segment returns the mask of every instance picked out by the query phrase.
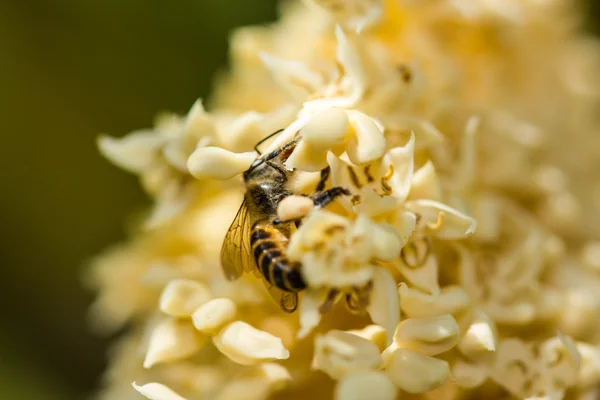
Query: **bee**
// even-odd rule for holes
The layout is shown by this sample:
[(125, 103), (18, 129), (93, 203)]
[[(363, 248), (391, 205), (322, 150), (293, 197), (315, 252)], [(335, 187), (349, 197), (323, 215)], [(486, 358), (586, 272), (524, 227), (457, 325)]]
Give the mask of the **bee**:
[[(302, 275), (301, 264), (288, 258), (286, 249), (294, 226), (299, 227), (300, 221), (280, 221), (277, 217), (277, 209), (280, 202), (292, 193), (289, 187), (289, 182), (294, 172), (286, 169), (283, 165), (299, 142), (299, 138), (291, 141), (263, 157), (257, 147), (267, 139), (281, 131), (277, 131), (263, 140), (254, 147), (259, 156), (243, 174), (246, 190), (244, 199), (225, 237), (221, 252), (221, 262), (226, 278), (231, 281), (238, 279), (244, 272), (252, 273), (262, 279), (270, 294), (279, 304), (283, 311), (290, 313), (297, 309), (298, 295), (307, 285)], [(350, 195), (349, 190), (339, 187), (324, 190), (329, 174), (329, 167), (321, 171), (321, 178), (312, 197), (315, 208), (323, 208), (341, 195)]]

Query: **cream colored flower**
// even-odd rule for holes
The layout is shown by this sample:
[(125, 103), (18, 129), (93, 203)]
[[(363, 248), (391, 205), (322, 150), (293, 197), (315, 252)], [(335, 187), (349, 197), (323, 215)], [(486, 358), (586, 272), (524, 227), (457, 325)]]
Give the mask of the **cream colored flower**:
[(341, 289), (354, 286), (363, 286), (371, 280), (375, 266), (374, 260), (390, 261), (397, 257), (400, 251), (400, 240), (393, 231), (371, 221), (367, 217), (361, 216), (353, 223), (342, 217), (325, 210), (315, 210), (308, 217), (302, 226), (293, 237), (288, 248), (290, 259), (303, 263), (303, 275), (310, 286), (315, 287), (325, 286)]
[[(231, 73), (216, 85), (213, 110), (206, 111), (198, 101), (186, 116), (162, 118), (153, 130), (135, 132), (121, 139), (100, 138), (100, 151), (118, 166), (139, 175), (155, 206), (133, 238), (95, 260), (89, 282), (100, 292), (92, 310), (95, 324), (106, 331), (131, 326), (112, 356), (101, 399), (138, 399), (130, 384), (151, 400), (232, 399), (265, 400), (279, 390), (281, 398), (354, 399), (409, 397), (417, 399), (504, 398), (590, 399), (600, 396), (600, 284), (597, 239), (600, 235), (597, 174), (600, 143), (595, 105), (600, 97), (600, 45), (581, 33), (577, 9), (566, 1), (423, 0), (311, 0), (285, 3), (280, 21), (270, 26), (241, 28), (232, 35)], [(255, 160), (254, 144), (278, 129), (284, 130), (261, 148), (264, 155), (295, 139), (300, 141), (284, 165), (290, 171), (292, 195), (277, 206), (282, 221), (300, 220), (290, 232), (287, 256), (301, 264), (301, 273), (308, 286), (299, 296), (298, 312), (286, 315), (263, 288), (259, 271), (229, 283), (222, 274), (219, 253), (224, 236), (243, 198), (239, 175)], [(323, 169), (331, 169), (325, 189), (339, 186), (351, 191), (321, 210), (310, 200)]]

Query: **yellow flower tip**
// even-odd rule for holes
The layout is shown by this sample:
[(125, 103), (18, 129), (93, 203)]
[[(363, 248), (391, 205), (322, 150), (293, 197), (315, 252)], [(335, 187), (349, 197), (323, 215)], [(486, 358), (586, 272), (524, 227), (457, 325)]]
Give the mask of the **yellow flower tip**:
[(341, 108), (334, 107), (324, 110), (318, 113), (304, 126), (300, 132), (303, 140), (313, 149), (319, 152), (327, 151), (336, 146), (343, 144), (349, 134), (349, 119), (345, 112)]
[(151, 400), (187, 400), (178, 394), (174, 391), (168, 387), (162, 384), (158, 383), (149, 383), (142, 385), (138, 385), (133, 381), (132, 385), (134, 389), (145, 397)]
[(331, 330), (325, 334), (315, 337), (315, 352), (312, 365), (313, 369), (321, 370), (326, 373), (334, 379), (339, 379), (351, 373), (362, 372), (380, 368), (382, 361), (379, 350), (375, 344), (354, 334), (337, 330)]
[(384, 165), (389, 166), (393, 172), (391, 176), (388, 180), (388, 185), (390, 186), (393, 196), (403, 203), (407, 197), (411, 189), (411, 182), (413, 177), (414, 167), (415, 134), (411, 132), (411, 136), (409, 141), (405, 146), (392, 148), (387, 152), (383, 158)]
[(194, 327), (200, 332), (209, 335), (216, 335), (223, 326), (234, 320), (237, 312), (236, 304), (228, 298), (217, 298), (209, 301), (197, 308), (191, 315)]
[(434, 165), (431, 161), (427, 161), (427, 163), (414, 172), (410, 185), (410, 190), (409, 199), (428, 199), (440, 201), (442, 197), (442, 192), (441, 183), (436, 171)]
[(175, 319), (166, 319), (155, 326), (150, 336), (145, 358), (143, 364), (144, 368), (150, 368), (154, 365), (182, 359), (190, 356), (197, 352), (203, 345), (206, 339), (205, 337), (198, 334), (189, 322)]
[(457, 384), (458, 385), (463, 388), (470, 389), (476, 388), (483, 384), (488, 377), (487, 371), (479, 365), (465, 362), (459, 360), (453, 364), (452, 368), (451, 375)]
[(371, 293), (370, 300), (367, 310), (372, 320), (383, 328), (385, 332), (385, 340), (386, 348), (392, 341), (393, 335), (400, 318), (400, 306), (396, 283), (390, 273), (383, 268), (378, 268), (374, 271), (373, 278), (373, 289)]
[(388, 333), (387, 335), (386, 329), (379, 325), (371, 324), (373, 325), (368, 325), (362, 329), (354, 330), (350, 330), (346, 332), (356, 335), (372, 342), (378, 347), (381, 352), (388, 346), (387, 341)]
[(440, 316), (427, 318), (411, 318), (403, 321), (398, 325), (394, 337), (394, 341), (398, 347), (403, 348), (410, 349), (426, 355), (435, 355), (446, 351), (454, 347), (459, 342), (459, 328), (455, 319), (450, 315), (444, 315)]
[(282, 59), (266, 52), (262, 51), (258, 53), (261, 61), (270, 72), (278, 83), (294, 96), (305, 97), (319, 88), (323, 85), (323, 79), (320, 74), (313, 71), (304, 64), (298, 61)]
[(336, 387), (334, 396), (335, 400), (369, 400), (373, 399), (384, 400), (392, 400), (396, 399), (398, 389), (390, 380), (385, 373), (378, 371), (370, 371), (361, 373), (349, 374), (340, 380)]
[(572, 338), (560, 332), (557, 332), (557, 337), (561, 343), (564, 347), (568, 356), (568, 359), (576, 371), (579, 371), (582, 361), (582, 357), (578, 349), (576, 344)]
[(315, 6), (327, 12), (334, 19), (348, 28), (353, 30), (358, 34), (369, 28), (375, 26), (381, 19), (383, 15), (383, 0), (360, 0), (356, 1), (328, 0), (304, 0), (307, 4)]
[(327, 167), (327, 151), (318, 151), (310, 146), (307, 142), (301, 141), (296, 147), (288, 159), (285, 164), (288, 169), (296, 169), (307, 172), (317, 172), (322, 170)]
[(350, 101), (348, 105), (353, 105), (355, 101), (361, 97), (366, 89), (367, 81), (367, 74), (361, 61), (360, 56), (348, 39), (343, 29), (340, 25), (336, 25), (335, 30), (335, 35), (337, 40), (336, 57), (339, 62), (342, 66), (346, 75), (345, 79), (352, 83), (354, 91), (349, 98)]
[(247, 365), (254, 365), (266, 361), (270, 361), (278, 359), (287, 359), (289, 356), (289, 352), (283, 345), (281, 339), (274, 336), (266, 332), (259, 330), (244, 322), (240, 321), (235, 321), (224, 327), (217, 335), (213, 337), (213, 342), (219, 351), (238, 364)]
[(472, 359), (476, 359), (488, 352), (496, 351), (497, 345), (497, 334), (495, 325), (486, 313), (477, 310), (467, 317), (467, 322), (463, 336), (460, 340), (458, 347), (461, 352)]
[(102, 135), (97, 138), (97, 144), (102, 155), (121, 168), (133, 173), (139, 174), (151, 166), (159, 153), (161, 148), (165, 142), (164, 138), (156, 134), (152, 131), (136, 131), (122, 138), (115, 138), (108, 136)]
[(460, 347), (463, 353), (474, 353), (482, 350), (489, 351), (495, 351), (495, 343), (493, 331), (489, 324), (485, 322), (475, 322), (469, 326), (468, 330), (462, 340), (461, 339)]
[(252, 152), (240, 153), (234, 153), (218, 147), (203, 147), (195, 150), (189, 158), (187, 164), (189, 170), (192, 175), (198, 179), (208, 179), (227, 180), (247, 170), (256, 157), (256, 153)]
[(471, 302), (469, 294), (460, 286), (454, 285), (441, 288), (440, 293), (436, 296), (421, 291), (415, 288), (410, 288), (404, 283), (400, 283), (399, 288), (400, 302), (402, 311), (408, 316), (417, 318), (430, 317), (445, 314), (455, 314), (467, 308)]
[[(473, 218), (455, 209), (437, 201), (429, 200), (420, 200), (408, 201), (405, 206), (411, 211), (421, 216), (420, 223), (424, 226), (432, 226), (437, 228), (431, 231), (436, 236), (445, 240), (457, 240), (465, 238), (471, 235), (475, 232), (477, 225), (477, 221)], [(439, 221), (441, 213), (445, 214), (439, 228), (436, 223)]]
[(274, 390), (279, 390), (284, 389), (287, 385), (292, 379), (290, 372), (283, 366), (279, 364), (273, 363), (264, 363), (257, 367), (260, 375), (266, 379), (273, 391)]
[(397, 349), (390, 355), (390, 359), (385, 369), (385, 371), (392, 382), (406, 392), (415, 394), (430, 391), (443, 385), (448, 379), (450, 375), (450, 371), (448, 362), (424, 355), (408, 349)]
[(386, 141), (381, 128), (372, 118), (363, 113), (353, 110), (346, 111), (353, 133), (349, 140), (346, 151), (351, 162), (356, 165), (360, 165), (367, 164), (383, 156), (386, 148)]
[(200, 306), (210, 300), (212, 296), (208, 287), (202, 283), (190, 280), (180, 279), (176, 279), (168, 283), (161, 295), (159, 302), (159, 309), (166, 314), (176, 317), (188, 317)]
[(321, 321), (322, 315), (320, 311), (320, 307), (328, 293), (328, 289), (319, 290), (308, 288), (304, 293), (300, 306), (299, 313), (299, 318), (300, 328), (296, 335), (296, 339), (304, 339), (319, 323)]
[(282, 221), (290, 221), (299, 219), (307, 216), (309, 212), (313, 209), (314, 205), (313, 201), (308, 197), (302, 196), (292, 195), (287, 197), (279, 203), (277, 210), (278, 217)]
[(596, 386), (600, 383), (600, 347), (581, 342), (576, 344), (577, 352), (580, 356), (581, 360), (580, 366), (578, 369), (579, 373), (577, 382), (579, 387), (584, 387), (584, 388)]

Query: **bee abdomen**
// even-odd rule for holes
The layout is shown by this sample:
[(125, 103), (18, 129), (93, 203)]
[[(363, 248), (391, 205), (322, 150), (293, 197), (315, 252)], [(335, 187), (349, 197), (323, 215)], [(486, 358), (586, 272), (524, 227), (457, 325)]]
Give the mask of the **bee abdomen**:
[(251, 244), (255, 261), (265, 279), (280, 289), (289, 292), (297, 292), (306, 288), (306, 285), (299, 270), (301, 264), (288, 260), (285, 250), (285, 242), (277, 240), (280, 233), (270, 229), (257, 228), (252, 232), (251, 239)]

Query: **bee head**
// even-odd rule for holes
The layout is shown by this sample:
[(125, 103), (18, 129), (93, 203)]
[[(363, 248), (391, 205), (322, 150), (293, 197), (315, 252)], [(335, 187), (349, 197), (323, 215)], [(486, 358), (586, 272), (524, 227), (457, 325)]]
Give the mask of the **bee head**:
[(299, 140), (294, 140), (289, 142), (280, 148), (262, 157), (257, 158), (245, 172), (243, 175), (246, 182), (254, 178), (261, 177), (269, 177), (276, 180), (287, 181), (288, 172), (283, 165), (295, 148)]

